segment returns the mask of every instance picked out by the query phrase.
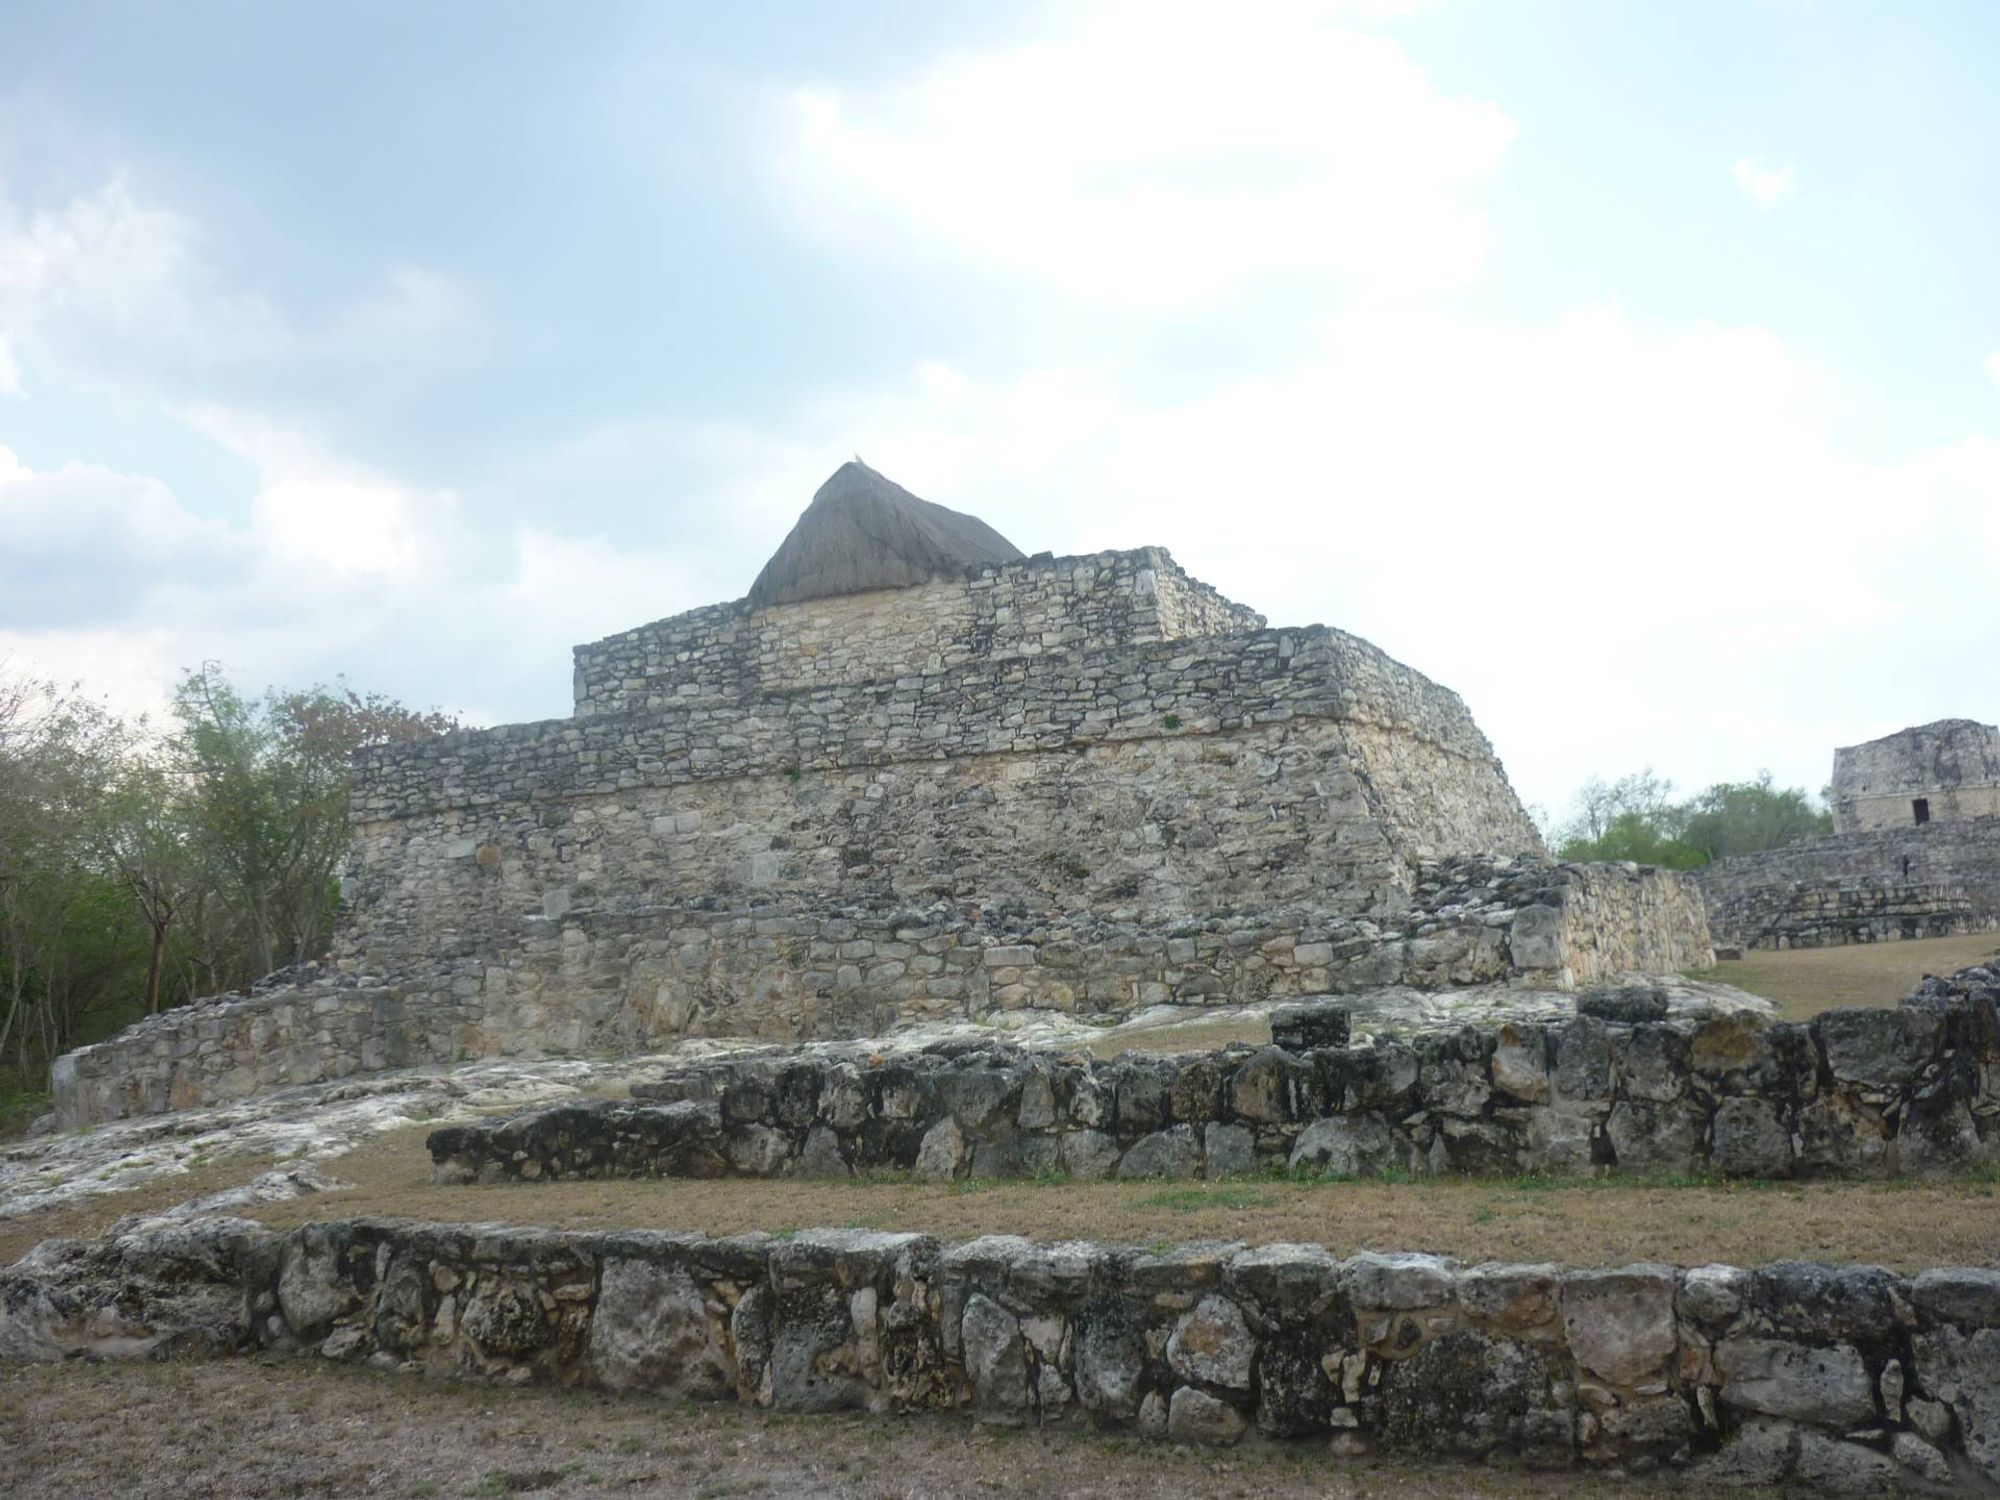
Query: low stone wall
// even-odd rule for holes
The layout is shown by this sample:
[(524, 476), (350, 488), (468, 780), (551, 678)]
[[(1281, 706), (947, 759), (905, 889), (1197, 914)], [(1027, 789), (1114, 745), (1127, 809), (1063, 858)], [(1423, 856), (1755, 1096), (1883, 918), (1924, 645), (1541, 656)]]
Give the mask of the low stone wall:
[[(1625, 1024), (1586, 1014), (1570, 1022), (1293, 1051), (1278, 1047), (1102, 1061), (992, 1047), (895, 1058), (751, 1057), (695, 1066), (633, 1088), (638, 1101), (568, 1104), (432, 1133), (428, 1143), (440, 1182), (614, 1177), (838, 1175), (892, 1170), (932, 1180), (1069, 1174), (1080, 1178), (1211, 1177), (1282, 1169), (1305, 1174), (1646, 1172), (1758, 1177), (1958, 1171), (2000, 1158), (2000, 1024), (1993, 989), (1889, 1009), (1828, 1011), (1807, 1024), (1765, 1023), (1747, 1016)], [(1629, 989), (1592, 1002), (1610, 1016), (1644, 1014), (1649, 992)]]
[(275, 1232), (242, 1221), (206, 1220), (93, 1244), (52, 1241), (0, 1276), (0, 1360), (292, 1350), (414, 1373), (643, 1391), (678, 1400), (733, 1401), (773, 1411), (970, 1412), (989, 1424), (1077, 1424), (1186, 1443), (1232, 1444), (1251, 1434), (1306, 1445), (1326, 1463), (1388, 1452), (1521, 1459), (1540, 1466), (1669, 1464), (1702, 1485), (1804, 1483), (1829, 1492), (1993, 1494), (2000, 1485), (2000, 1270), (1937, 1269), (1906, 1277), (1872, 1267), (1781, 1264), (1756, 1269), (1462, 1264), (1423, 1255), (1332, 1256), (1318, 1245), (1186, 1246), (1151, 1250), (994, 1237), (948, 1246), (926, 1236), (845, 1230), (719, 1239), (654, 1232), (570, 1233), (364, 1219)]
[(945, 905), (920, 910), (668, 907), (526, 916), (503, 943), (407, 967), (392, 983), (330, 966), (281, 977), (254, 992), (172, 1010), (58, 1060), (53, 1079), (57, 1118), (67, 1126), (208, 1103), (375, 1070), (507, 1055), (600, 1054), (654, 1050), (687, 1036), (760, 1036), (776, 1040), (876, 1036), (904, 1022), (974, 1020), (997, 1011), (1044, 1010), (1111, 1019), (1160, 1003), (1232, 1005), (1393, 985), (1441, 989), (1513, 981), (1560, 989), (1637, 972), (1674, 972), (1710, 962), (1705, 919), (1693, 888), (1672, 872), (1488, 858), (1423, 865), (1410, 908), (1382, 923), (1300, 909), (1238, 913), (1167, 924)]
[(1764, 920), (1787, 905), (1794, 891), (1827, 883), (1870, 884), (1883, 888), (1947, 889), (1962, 893), (1976, 927), (2000, 924), (2000, 815), (1953, 822), (1862, 832), (1800, 842), (1774, 850), (1725, 858), (1693, 873), (1708, 899), (1710, 922), (1717, 941), (1747, 945), (1753, 943)]
[(1791, 884), (1741, 887), (1718, 899), (1713, 925), (1737, 935), (1745, 947), (1781, 950), (1940, 937), (1980, 930), (1994, 924), (1979, 914), (1965, 890), (1953, 885), (1895, 884), (1869, 879), (1812, 879)]

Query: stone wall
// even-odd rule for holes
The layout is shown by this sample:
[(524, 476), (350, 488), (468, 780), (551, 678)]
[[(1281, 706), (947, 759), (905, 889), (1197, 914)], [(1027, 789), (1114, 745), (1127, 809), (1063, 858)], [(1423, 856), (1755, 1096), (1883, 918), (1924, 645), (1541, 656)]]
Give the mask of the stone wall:
[(1003, 1011), (1044, 1010), (1111, 1020), (1158, 1003), (1225, 1005), (1394, 985), (1439, 989), (1509, 981), (1562, 989), (1638, 972), (1676, 972), (1712, 962), (1699, 893), (1677, 874), (1627, 866), (1556, 866), (1544, 860), (1463, 859), (1420, 866), (1403, 911), (1378, 921), (1304, 909), (1212, 913), (1171, 922), (947, 903), (918, 908), (683, 903), (646, 909), (580, 908), (521, 916), (495, 940), (383, 971), (333, 965), (277, 977), (254, 992), (172, 1010), (59, 1060), (53, 1076), (56, 1114), (66, 1126), (229, 1099), (383, 1068), (448, 1063), (495, 1055), (605, 1054), (656, 1049), (688, 1036), (757, 1036), (788, 1040), (879, 1035), (903, 1021), (967, 1021)]
[(691, 1066), (632, 1089), (638, 1100), (568, 1104), (435, 1132), (428, 1143), (440, 1182), (616, 1177), (910, 1173), (927, 1180), (1040, 1176), (1208, 1178), (1280, 1170), (1302, 1175), (1663, 1173), (1764, 1178), (1960, 1171), (2000, 1160), (2000, 975), (1991, 986), (1929, 1005), (1828, 1011), (1807, 1024), (1768, 1023), (1743, 1015), (1674, 1022), (1659, 991), (1613, 990), (1590, 1005), (1610, 1017), (1657, 1013), (1659, 1020), (1617, 1021), (1590, 1014), (1562, 1023), (1294, 1050), (1284, 1047), (1098, 1061), (993, 1048), (890, 1058), (756, 1057)]
[(1765, 918), (1790, 906), (1796, 888), (1832, 883), (1872, 883), (1883, 888), (1949, 889), (1963, 894), (1972, 926), (1989, 926), (2000, 920), (2000, 815), (1917, 827), (1898, 827), (1799, 842), (1775, 850), (1725, 858), (1693, 873), (1708, 898), (1710, 921), (1717, 941), (1747, 944), (1755, 940)]
[(1148, 548), (1059, 558), (1043, 555), (909, 587), (753, 609), (744, 600), (691, 611), (575, 648), (576, 717), (739, 700), (805, 688), (854, 684), (955, 670), (977, 663), (1262, 629), (1265, 618), (1186, 574), (1164, 549)]
[(337, 953), (382, 972), (407, 959), (501, 942), (524, 914), (562, 904), (647, 906), (697, 895), (856, 902), (958, 900), (1176, 917), (1227, 907), (1305, 905), (1357, 915), (1393, 912), (1416, 860), (1459, 853), (1537, 851), (1540, 842), (1460, 699), (1351, 636), (1315, 627), (1036, 658), (882, 682), (773, 695), (750, 706), (683, 707), (475, 731), (361, 752), (351, 810), (357, 832)]
[(1838, 834), (1913, 827), (1918, 823), (1914, 802), (1923, 799), (1925, 817), (1932, 823), (2000, 816), (2000, 728), (1959, 718), (1911, 728), (1877, 740), (1836, 750), (1830, 798)]
[(1932, 1269), (1909, 1277), (1870, 1267), (1781, 1263), (1760, 1268), (1464, 1264), (1424, 1255), (1360, 1253), (1341, 1261), (1316, 1245), (1126, 1247), (994, 1237), (948, 1246), (926, 1236), (849, 1230), (717, 1239), (658, 1232), (567, 1232), (356, 1219), (275, 1232), (244, 1221), (208, 1220), (91, 1243), (52, 1241), (0, 1276), (0, 1359), (299, 1351), (406, 1372), (640, 1392), (788, 1412), (969, 1412), (988, 1424), (1073, 1424), (1181, 1443), (1230, 1444), (1255, 1434), (1331, 1464), (1376, 1453), (1521, 1460), (1537, 1466), (1673, 1466), (1699, 1487), (1796, 1481), (1819, 1491), (1996, 1493), (2000, 1473), (2000, 1270)]
[(1992, 923), (1979, 915), (1964, 889), (1951, 885), (1892, 884), (1870, 879), (1842, 878), (1797, 881), (1788, 885), (1749, 885), (1722, 897), (1712, 919), (1715, 928), (1737, 934), (1744, 945), (1754, 948), (1787, 949), (1940, 937), (1975, 931)]

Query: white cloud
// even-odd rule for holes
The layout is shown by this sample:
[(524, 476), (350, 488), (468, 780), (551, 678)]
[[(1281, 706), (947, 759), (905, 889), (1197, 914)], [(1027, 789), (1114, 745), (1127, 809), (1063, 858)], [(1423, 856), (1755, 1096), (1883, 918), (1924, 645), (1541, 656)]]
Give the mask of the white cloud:
[(301, 427), (226, 408), (199, 407), (184, 414), (190, 424), (257, 468), (261, 484), (252, 505), (255, 531), (276, 558), (346, 572), (389, 575), (412, 581), (452, 546), (453, 515), (460, 501), (454, 492), (407, 486), (351, 461), (331, 456), (314, 436)]
[(1798, 186), (1796, 168), (1792, 163), (1776, 164), (1748, 156), (1737, 159), (1731, 166), (1731, 174), (1739, 190), (1762, 208), (1769, 209), (1781, 199), (1794, 193)]
[[(819, 477), (853, 449), (921, 495), (981, 515), (1026, 550), (1081, 551), (1161, 542), (1188, 568), (1282, 623), (1325, 622), (1359, 633), (1465, 695), (1527, 797), (1559, 807), (1584, 777), (1652, 764), (1688, 783), (1746, 776), (1767, 765), (1797, 784), (1819, 787), (1834, 745), (1862, 737), (1857, 713), (1907, 712), (1907, 722), (1984, 709), (1965, 700), (1964, 662), (2000, 657), (2000, 626), (1975, 586), (1940, 597), (1940, 565), (1987, 573), (2000, 562), (2000, 446), (1978, 440), (1898, 464), (1857, 463), (1839, 450), (1831, 382), (1779, 338), (1756, 328), (1651, 329), (1607, 308), (1528, 327), (1376, 308), (1335, 319), (1312, 360), (1167, 404), (1135, 399), (1115, 366), (1067, 368), (990, 382), (932, 365), (895, 390), (828, 397), (744, 449), (741, 483), (796, 510)], [(1967, 537), (1947, 563), (1925, 539)]]
[(1129, 304), (1185, 303), (1263, 273), (1342, 277), (1374, 290), (1460, 286), (1479, 269), (1486, 227), (1471, 194), (1498, 167), (1515, 127), (1493, 104), (1441, 95), (1393, 39), (1343, 27), (1348, 8), (1293, 2), (1233, 8), (1151, 0), (1093, 8), (1067, 32), (989, 54), (949, 57), (909, 84), (870, 94), (819, 87), (794, 93), (787, 187), (819, 227), (871, 255), (895, 255), (902, 247), (1052, 284), (1078, 296)]
[(30, 213), (0, 190), (0, 392), (19, 385), (21, 367), (45, 370), (66, 381), (171, 399), (214, 399), (219, 386), (238, 386), (254, 394), (262, 383), (308, 371), (366, 370), (379, 381), (383, 370), (431, 366), (461, 357), (482, 335), (482, 320), (470, 291), (450, 276), (401, 264), (316, 318), (298, 317), (264, 294), (231, 284), (218, 274), (212, 234), (204, 225), (143, 195), (125, 174), (115, 173), (95, 190)]
[(1984, 361), (1984, 367), (1989, 377), (2000, 384), (2000, 350), (1988, 355)]

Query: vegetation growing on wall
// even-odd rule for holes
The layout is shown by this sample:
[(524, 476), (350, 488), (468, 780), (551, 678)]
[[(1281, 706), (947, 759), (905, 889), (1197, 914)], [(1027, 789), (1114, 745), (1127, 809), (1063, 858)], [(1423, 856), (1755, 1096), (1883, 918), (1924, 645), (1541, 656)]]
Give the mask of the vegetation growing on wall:
[(75, 688), (0, 674), (0, 1072), (35, 1090), (53, 1057), (150, 1011), (249, 983), (266, 972), (319, 955), (328, 940), (346, 842), (345, 804), (349, 756), (362, 743), (425, 737), (456, 727), (454, 720), (339, 684), (246, 697), (212, 664), (184, 675), (164, 724), (123, 720)]

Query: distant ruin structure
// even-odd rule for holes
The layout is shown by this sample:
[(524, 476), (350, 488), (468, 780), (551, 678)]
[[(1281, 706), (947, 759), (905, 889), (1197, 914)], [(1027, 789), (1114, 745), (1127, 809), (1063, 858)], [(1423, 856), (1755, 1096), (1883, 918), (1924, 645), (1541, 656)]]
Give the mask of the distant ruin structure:
[(1716, 940), (1755, 947), (1790, 948), (1946, 936), (2000, 925), (2000, 727), (1951, 718), (1836, 750), (1830, 794), (1836, 835), (1718, 861), (1701, 872)]
[(1280, 629), (1186, 573), (1162, 548), (1027, 557), (987, 524), (918, 498), (857, 461), (828, 480), (742, 600), (687, 612), (576, 648), (573, 716), (364, 749), (354, 763), (352, 845), (337, 941), (326, 964), (145, 1022), (58, 1064), (58, 1112), (69, 1123), (177, 1107), (368, 1070), (499, 1055), (633, 1051), (691, 1036), (864, 1037), (913, 1021), (962, 1021), (1038, 1011), (1114, 1019), (1160, 1003), (1221, 1004), (1400, 985), (1435, 988), (1515, 982), (1565, 989), (1634, 972), (1671, 973), (1710, 962), (1706, 917), (1693, 885), (1666, 871), (1550, 863), (1494, 752), (1458, 696), (1357, 638), (1323, 626)]
[(1954, 823), (2000, 815), (2000, 728), (1966, 719), (1950, 719), (1910, 728), (1860, 745), (1840, 748), (1835, 751), (1831, 799), (1837, 834), (1852, 834), (1938, 823)]

